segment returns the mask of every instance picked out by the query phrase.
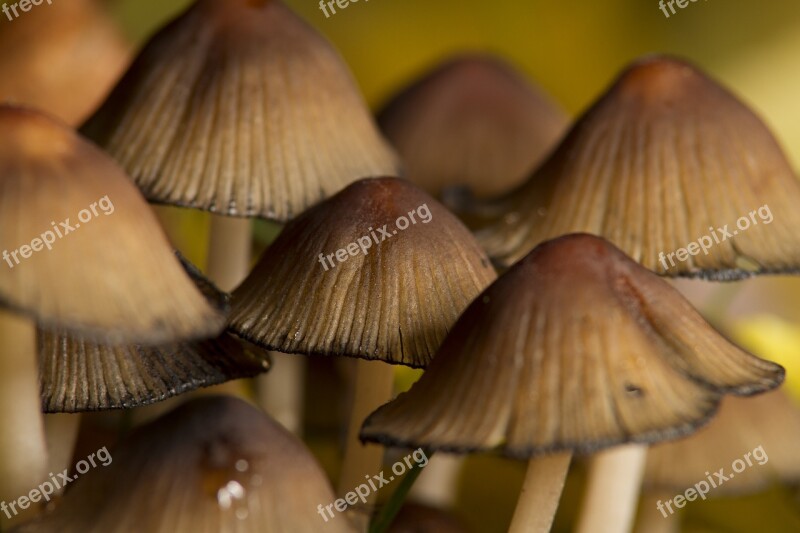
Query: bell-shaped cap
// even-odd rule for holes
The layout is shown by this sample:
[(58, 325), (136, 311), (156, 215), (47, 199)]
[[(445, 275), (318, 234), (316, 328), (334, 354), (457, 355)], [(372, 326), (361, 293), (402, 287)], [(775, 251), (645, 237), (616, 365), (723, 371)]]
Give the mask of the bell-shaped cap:
[(20, 16), (11, 20), (6, 17), (13, 17), (12, 6), (22, 2), (3, 2), (6, 11), (0, 15), (0, 50), (4, 51), (0, 56), (0, 101), (33, 107), (51, 113), (74, 127), (83, 122), (102, 102), (128, 64), (130, 51), (122, 33), (106, 10), (97, 0), (79, 0), (59, 1), (48, 0), (45, 6), (17, 12)]
[(440, 196), (444, 189), (455, 186), (466, 187), (476, 197), (493, 196), (507, 192), (523, 182), (555, 145), (567, 126), (566, 117), (542, 92), (501, 59), (482, 55), (465, 55), (451, 60), (439, 66), (390, 100), (378, 116), (380, 126), (387, 138), (393, 143), (404, 162), (409, 178), (434, 196)]
[(239, 399), (211, 396), (193, 400), (139, 429), (116, 449), (110, 451), (108, 460), (98, 457), (98, 466), (76, 480), (52, 512), (17, 529), (16, 533), (72, 532), (93, 533), (128, 533), (135, 531), (154, 533), (215, 533), (233, 531), (240, 533), (305, 533), (313, 531), (354, 532), (346, 517), (338, 514), (326, 523), (318, 512), (318, 506), (331, 504), (336, 498), (324, 473), (309, 450), (294, 436), (262, 412)]
[(491, 256), (506, 265), (516, 262), (541, 241), (574, 232), (585, 232), (603, 236), (646, 267), (663, 275), (734, 279), (759, 273), (800, 272), (800, 210), (800, 184), (779, 145), (764, 123), (734, 96), (688, 63), (665, 57), (650, 57), (629, 67), (599, 101), (577, 122), (560, 146), (527, 183), (508, 196), (505, 215), (478, 236)]
[(249, 276), (233, 293), (230, 329), (247, 340), (273, 350), (288, 353), (349, 356), (419, 367), (425, 366), (460, 313), (496, 276), (491, 264), (470, 232), (444, 207), (410, 182), (396, 178), (362, 179), (289, 223), (261, 258)]
[(225, 324), (222, 310), (211, 305), (186, 275), (149, 206), (125, 173), (106, 155), (66, 126), (34, 111), (0, 105), (0, 303), (30, 315), (44, 328), (61, 328), (97, 341), (155, 344), (217, 335)]
[(507, 456), (524, 457), (549, 452), (592, 453), (604, 447), (630, 442), (654, 442), (689, 434), (713, 416), (722, 393), (751, 394), (776, 387), (783, 380), (783, 368), (744, 352), (717, 333), (675, 289), (601, 238), (576, 233), (541, 244), (478, 296), (454, 325), (426, 372), (412, 388), (368, 417), (362, 429), (361, 438), (386, 444), (464, 452), (500, 448)]
[(104, 104), (84, 126), (83, 131), (119, 161), (150, 201), (202, 209), (225, 215), (263, 217), (285, 221), (362, 177), (397, 173), (397, 157), (381, 136), (344, 61), (327, 41), (278, 0), (200, 0), (155, 35), (147, 44)]
[(710, 476), (715, 483), (722, 482), (712, 490), (714, 496), (755, 492), (766, 489), (771, 483), (797, 483), (800, 479), (800, 455), (797, 448), (800, 437), (800, 409), (782, 389), (751, 398), (724, 398), (717, 416), (706, 427), (686, 439), (654, 446), (649, 450), (644, 483), (647, 488), (682, 491), (707, 477), (706, 472), (715, 472), (724, 467), (726, 480), (722, 480), (715, 475)]

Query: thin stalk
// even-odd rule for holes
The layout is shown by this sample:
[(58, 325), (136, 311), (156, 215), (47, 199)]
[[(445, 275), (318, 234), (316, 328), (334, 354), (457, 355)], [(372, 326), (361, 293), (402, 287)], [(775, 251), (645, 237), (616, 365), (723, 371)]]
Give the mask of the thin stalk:
[(509, 533), (546, 533), (550, 531), (559, 503), (572, 457), (570, 453), (557, 454), (535, 457), (529, 461), (521, 493), (509, 529)]
[(631, 531), (635, 516), (646, 462), (647, 445), (633, 444), (614, 448), (595, 455), (590, 462), (587, 487), (576, 530), (577, 533), (626, 533)]
[(287, 429), (297, 436), (301, 436), (303, 427), (303, 387), (306, 365), (306, 358), (302, 356), (271, 352), (272, 366), (268, 373), (258, 377), (257, 384), (257, 400), (260, 406)]
[[(362, 444), (358, 437), (362, 423), (370, 413), (391, 399), (393, 390), (394, 373), (392, 366), (381, 361), (369, 361), (358, 359), (356, 363), (354, 394), (344, 452), (344, 458), (337, 492), (341, 498), (348, 492), (364, 482), (365, 477), (380, 472), (383, 464), (384, 447), (376, 444)], [(377, 494), (373, 493), (367, 497), (367, 505), (373, 505)]]
[[(390, 498), (371, 522), (368, 531), (370, 533), (384, 533), (389, 530), (392, 522), (401, 509), (407, 496), (415, 482), (422, 472), (423, 468), (418, 467), (410, 470), (403, 478), (401, 482)], [(426, 450), (425, 455), (429, 462), (432, 458), (434, 453)]]
[[(46, 478), (47, 456), (39, 381), (35, 325), (30, 319), (0, 309), (0, 376), (3, 381), (0, 387), (0, 419), (4, 425), (0, 435), (0, 501), (10, 502), (28, 494)], [(11, 523), (5, 513), (0, 513), (0, 521), (5, 525)]]

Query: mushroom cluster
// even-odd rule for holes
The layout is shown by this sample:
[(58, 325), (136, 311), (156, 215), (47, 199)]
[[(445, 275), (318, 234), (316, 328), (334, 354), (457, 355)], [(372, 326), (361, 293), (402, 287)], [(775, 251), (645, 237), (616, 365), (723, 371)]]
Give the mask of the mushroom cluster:
[[(0, 412), (0, 530), (21, 533), (149, 533), (469, 531), (470, 524), (452, 510), (463, 458), (477, 453), (528, 465), (508, 531), (545, 533), (553, 529), (558, 509), (570, 504), (568, 521), (577, 533), (632, 532), (640, 500), (651, 508), (637, 517), (640, 531), (664, 531), (679, 519), (652, 511), (687, 494), (722, 459), (761, 449), (770, 466), (729, 483), (708, 498), (760, 491), (776, 482), (797, 483), (800, 465), (793, 443), (800, 438), (800, 410), (781, 389), (786, 369), (738, 346), (668, 278), (733, 281), (757, 275), (800, 273), (800, 184), (776, 137), (748, 106), (697, 67), (681, 59), (657, 55), (634, 61), (573, 125), (547, 95), (503, 58), (473, 53), (449, 58), (398, 92), (373, 116), (344, 60), (331, 43), (280, 0), (197, 0), (149, 39), (123, 73), (127, 45), (99, 4), (79, 1), (20, 20), (5, 38), (31, 43), (25, 55), (0, 58)], [(192, 264), (168, 218), (158, 219), (155, 207), (199, 212), (209, 224), (191, 229), (207, 253), (201, 269)], [(254, 220), (267, 221), (281, 231), (259, 250)], [(561, 496), (568, 483), (583, 483), (580, 503), (564, 503)], [(58, 54), (102, 48), (95, 64)], [(332, 419), (325, 428), (304, 427), (317, 409)], [(50, 78), (35, 68), (41, 61), (58, 63)]]

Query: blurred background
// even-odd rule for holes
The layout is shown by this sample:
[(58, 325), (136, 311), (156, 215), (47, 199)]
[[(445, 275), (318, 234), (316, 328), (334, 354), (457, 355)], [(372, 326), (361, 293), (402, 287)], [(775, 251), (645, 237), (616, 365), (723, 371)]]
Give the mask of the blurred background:
[[(327, 19), (315, 0), (285, 0), (293, 8), (336, 45), (350, 65), (370, 105), (375, 108), (417, 76), (453, 54), (465, 51), (486, 51), (504, 57), (544, 89), (574, 118), (607, 87), (620, 69), (639, 56), (652, 53), (670, 53), (690, 59), (728, 87), (763, 117), (781, 142), (796, 169), (800, 168), (800, 4), (797, 0), (709, 0), (693, 2), (667, 19), (654, 0), (574, 0), (567, 2), (536, 0), (359, 0)], [(800, 405), (800, 278), (785, 277), (760, 279), (709, 288), (707, 284), (691, 282), (679, 284), (716, 325), (756, 353), (784, 364), (789, 371), (789, 387)], [(759, 495), (727, 498), (688, 505), (683, 514), (683, 532), (800, 532), (800, 491), (782, 485)], [(475, 532), (505, 531), (521, 485), (525, 465), (485, 456), (468, 458), (459, 487), (456, 512)], [(105, 3), (135, 51), (152, 32), (191, 3), (187, 0), (109, 0)], [(204, 263), (206, 215), (162, 209), (161, 216), (183, 223), (185, 253), (198, 264)], [(335, 449), (326, 439), (325, 427), (314, 429), (315, 422), (334, 431), (337, 422), (318, 410), (309, 398), (307, 441), (327, 468), (333, 469)], [(581, 467), (569, 479), (555, 531), (568, 531), (581, 492)], [(332, 387), (321, 375), (309, 377), (318, 380), (320, 395)], [(407, 385), (419, 374), (400, 371), (397, 378)], [(266, 241), (277, 229), (264, 224), (258, 228)], [(0, 20), (0, 38), (10, 25)], [(718, 467), (727, 466), (733, 458), (721, 458)]]

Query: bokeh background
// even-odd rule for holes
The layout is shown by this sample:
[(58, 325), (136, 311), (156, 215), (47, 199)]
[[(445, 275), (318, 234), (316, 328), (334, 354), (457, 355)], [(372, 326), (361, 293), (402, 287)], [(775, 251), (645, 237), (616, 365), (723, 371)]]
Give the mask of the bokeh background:
[[(360, 0), (327, 19), (314, 0), (285, 0), (338, 47), (352, 69), (370, 105), (375, 108), (417, 76), (455, 53), (484, 50), (504, 57), (542, 87), (569, 115), (576, 116), (596, 98), (628, 62), (648, 53), (668, 53), (688, 58), (727, 86), (760, 113), (779, 138), (796, 169), (800, 169), (800, 4), (799, 0), (699, 0), (666, 19), (655, 0), (482, 0)], [(783, 363), (789, 371), (789, 385), (800, 405), (800, 278), (762, 278), (711, 288), (694, 282), (680, 285), (722, 329), (756, 353)], [(683, 526), (686, 532), (800, 532), (800, 491), (782, 486), (760, 495), (689, 504), (685, 510)], [(485, 456), (469, 458), (459, 486), (457, 513), (476, 532), (505, 531), (521, 485), (525, 465)], [(106, 0), (106, 4), (135, 48), (163, 23), (189, 5), (189, 0)], [(162, 208), (161, 215), (184, 227), (183, 251), (198, 264), (204, 264), (206, 215)], [(578, 467), (569, 480), (555, 530), (567, 531), (580, 497), (582, 469)], [(325, 438), (325, 431), (316, 432), (308, 430), (308, 442), (327, 468), (333, 469), (335, 449)], [(308, 416), (311, 424), (330, 419), (310, 404)], [(258, 231), (265, 242), (277, 229), (262, 223)], [(400, 372), (399, 379), (408, 385), (418, 374)], [(718, 467), (729, 465), (732, 458), (721, 458)], [(326, 391), (323, 378), (317, 390)]]

